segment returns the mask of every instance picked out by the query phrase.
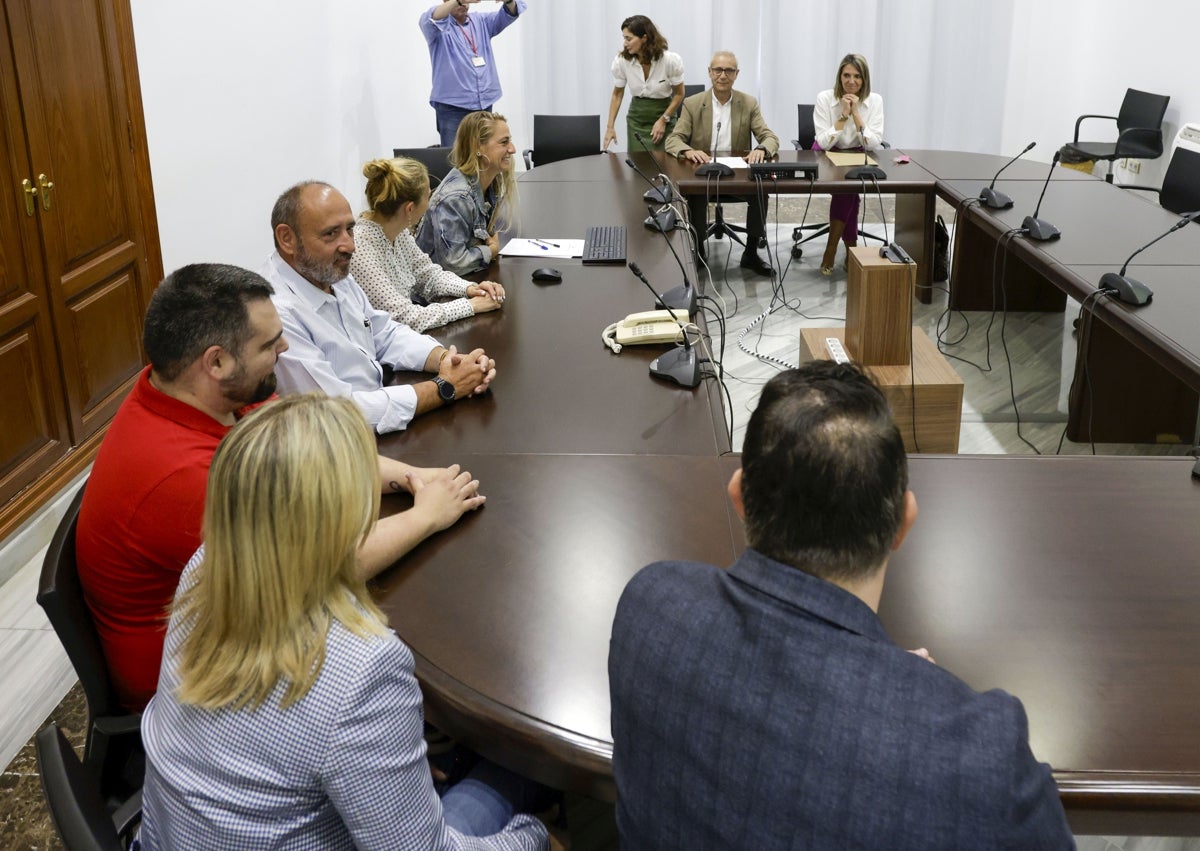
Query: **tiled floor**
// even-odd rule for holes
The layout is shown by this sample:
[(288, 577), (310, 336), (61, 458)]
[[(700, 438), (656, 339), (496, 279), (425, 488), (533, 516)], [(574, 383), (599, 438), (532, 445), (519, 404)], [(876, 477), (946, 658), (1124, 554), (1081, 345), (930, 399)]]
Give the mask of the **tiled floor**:
[[(1033, 453), (1027, 441), (1043, 453), (1057, 452), (1065, 424), (1064, 397), (1073, 369), (1074, 345), (1070, 330), (1071, 314), (1011, 314), (993, 319), (986, 312), (945, 317), (946, 292), (935, 291), (932, 305), (916, 305), (913, 319), (935, 339), (940, 326), (943, 338), (956, 344), (942, 346), (965, 383), (960, 453)], [(41, 555), (25, 545), (21, 563), (0, 588), (0, 765), (10, 764), (0, 779), (0, 848), (56, 848), (42, 805), (31, 750), (21, 748), (52, 711), (78, 719), (84, 702), (77, 688), (65, 701), (61, 700), (76, 680), (57, 640), (34, 601)], [(709, 243), (712, 285), (705, 284), (727, 319), (724, 373), (731, 398), (734, 445), (737, 449), (761, 385), (784, 364), (796, 363), (799, 327), (841, 325), (845, 315), (845, 275), (840, 251), (834, 276), (825, 279), (816, 270), (823, 244), (818, 240), (806, 245), (803, 260), (791, 262), (780, 283), (742, 273), (737, 267), (738, 253), (728, 254), (729, 241)], [(573, 798), (568, 804), (575, 851), (616, 848), (611, 807)], [(1200, 839), (1137, 837), (1081, 837), (1078, 846), (1086, 851), (1200, 851)], [(1187, 453), (1187, 446), (1096, 445), (1099, 454)], [(776, 217), (774, 202), (767, 220), (799, 222), (803, 205), (785, 198)], [(773, 248), (783, 267), (788, 264), (792, 224), (783, 224)], [(827, 212), (827, 200), (815, 198), (806, 221), (821, 221)], [(1091, 446), (1063, 441), (1062, 453), (1090, 453)], [(0, 548), (0, 565), (10, 565), (10, 541)], [(67, 720), (67, 725), (77, 736), (82, 722)], [(732, 221), (739, 214), (732, 205), (726, 212)], [(953, 216), (941, 209), (948, 223)]]

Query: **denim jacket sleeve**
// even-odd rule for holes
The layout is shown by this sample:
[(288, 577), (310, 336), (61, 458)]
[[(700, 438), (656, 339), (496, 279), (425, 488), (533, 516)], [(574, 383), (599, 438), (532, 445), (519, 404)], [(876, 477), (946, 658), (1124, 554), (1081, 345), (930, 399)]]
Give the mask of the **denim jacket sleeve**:
[(485, 269), (492, 261), (492, 252), (485, 243), (488, 237), (487, 213), (473, 187), (462, 174), (452, 171), (438, 188), (423, 219), (417, 234), (417, 244), (436, 263), (459, 276)]

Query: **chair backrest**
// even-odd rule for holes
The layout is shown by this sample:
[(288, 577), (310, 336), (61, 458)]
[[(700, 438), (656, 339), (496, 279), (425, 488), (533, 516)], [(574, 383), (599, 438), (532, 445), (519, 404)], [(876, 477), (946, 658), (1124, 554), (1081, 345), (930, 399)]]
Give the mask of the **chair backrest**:
[(1200, 153), (1184, 147), (1176, 147), (1166, 172), (1159, 197), (1160, 205), (1164, 208), (1179, 214), (1200, 209)]
[[(43, 562), (37, 598), (64, 647), (85, 691), (91, 722), (98, 717), (126, 714), (119, 702), (111, 681), (99, 638), (79, 580), (76, 558), (76, 529), (84, 488), (80, 488), (56, 529)], [(91, 747), (93, 723), (88, 724), (88, 751)]]
[(1160, 130), (1170, 97), (1128, 88), (1124, 98), (1117, 119), (1119, 132), (1131, 128), (1144, 128)]
[(798, 113), (798, 128), (796, 140), (801, 150), (810, 150), (815, 140), (814, 104), (806, 104), (802, 103), (797, 105)]
[[(685, 99), (699, 93), (704, 91), (706, 88), (706, 84), (685, 84)], [(682, 102), (675, 112), (675, 118), (678, 119), (682, 113)]]
[(600, 115), (542, 115), (534, 114), (532, 160), (535, 166), (540, 166), (567, 159), (600, 153)]
[(95, 780), (85, 769), (70, 744), (56, 725), (50, 724), (39, 731), (34, 740), (43, 791), (52, 820), (64, 844), (69, 851), (123, 851), (124, 847), (116, 826), (107, 812)]
[(449, 159), (451, 148), (447, 147), (432, 146), (425, 148), (393, 148), (394, 157), (407, 157), (418, 161), (425, 165), (429, 173), (431, 181), (431, 187), (435, 187), (442, 181), (452, 168)]

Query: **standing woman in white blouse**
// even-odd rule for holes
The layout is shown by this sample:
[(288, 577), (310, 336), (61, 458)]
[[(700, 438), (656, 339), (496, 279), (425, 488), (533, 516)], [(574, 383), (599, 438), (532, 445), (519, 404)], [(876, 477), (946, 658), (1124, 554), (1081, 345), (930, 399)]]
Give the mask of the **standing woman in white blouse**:
[(615, 123), (626, 87), (631, 91), (631, 102), (627, 112), (626, 151), (644, 150), (643, 145), (635, 141), (635, 132), (654, 150), (661, 150), (671, 122), (685, 95), (683, 61), (679, 55), (667, 50), (668, 43), (648, 17), (635, 14), (622, 22), (623, 48), (614, 59), (611, 68), (614, 84), (603, 148), (617, 141)]
[[(815, 147), (824, 150), (877, 150), (883, 146), (884, 114), (882, 95), (871, 91), (869, 67), (865, 58), (857, 54), (848, 54), (840, 62), (834, 89), (821, 92), (814, 107)], [(831, 197), (829, 235), (821, 266), (821, 274), (831, 276), (839, 238), (849, 247), (856, 245), (858, 233), (857, 223), (860, 201), (858, 194), (836, 194)]]
[[(504, 287), (490, 281), (474, 284), (439, 266), (416, 244), (412, 231), (430, 205), (430, 187), (427, 169), (421, 162), (408, 158), (371, 160), (363, 166), (369, 209), (359, 216), (355, 233), (355, 250), (351, 263), (351, 273), (375, 308), (391, 313), (396, 320), (419, 332), (480, 313), (498, 309), (505, 300)], [(449, 296), (450, 301), (434, 301)]]

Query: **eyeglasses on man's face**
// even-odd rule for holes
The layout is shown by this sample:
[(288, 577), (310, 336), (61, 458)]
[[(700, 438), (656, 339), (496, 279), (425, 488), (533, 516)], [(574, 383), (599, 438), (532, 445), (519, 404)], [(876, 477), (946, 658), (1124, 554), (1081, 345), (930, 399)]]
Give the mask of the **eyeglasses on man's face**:
[(740, 70), (736, 68), (714, 67), (710, 67), (709, 70), (713, 76), (736, 76)]

